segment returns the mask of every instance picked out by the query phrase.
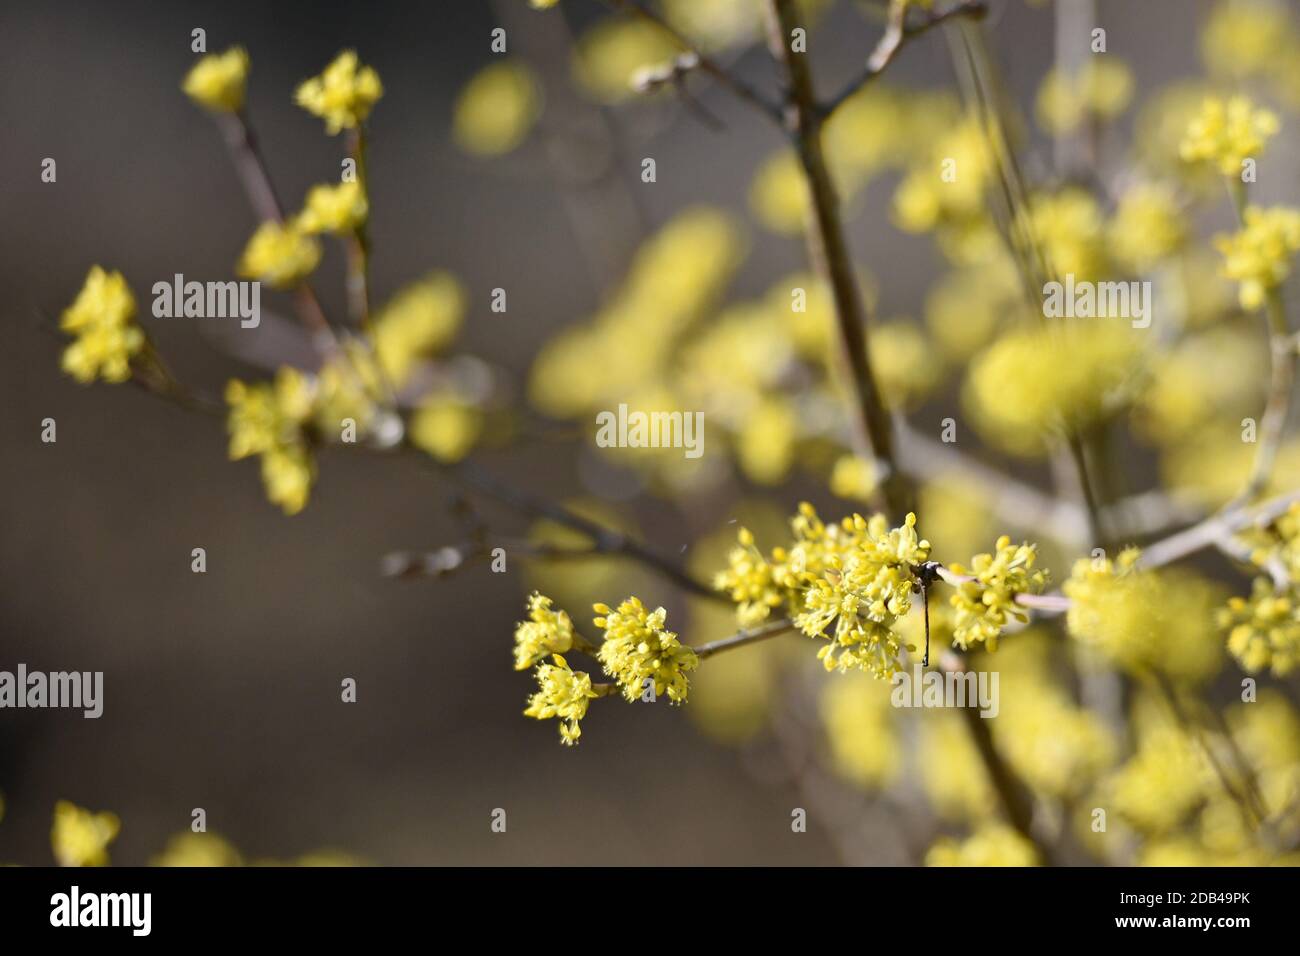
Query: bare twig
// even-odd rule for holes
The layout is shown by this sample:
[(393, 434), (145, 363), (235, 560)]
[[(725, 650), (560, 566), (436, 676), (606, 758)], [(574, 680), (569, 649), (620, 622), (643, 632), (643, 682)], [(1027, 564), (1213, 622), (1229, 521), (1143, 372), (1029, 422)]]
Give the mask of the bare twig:
[(839, 336), (839, 354), (852, 391), (855, 451), (867, 460), (876, 459), (886, 472), (880, 491), (885, 507), (896, 520), (911, 509), (911, 496), (906, 477), (899, 469), (895, 458), (892, 420), (884, 405), (870, 365), (866, 313), (854, 273), (841, 218), (838, 198), (823, 155), (822, 116), (818, 108), (807, 58), (792, 51), (790, 37), (798, 22), (794, 0), (767, 0), (768, 45), (774, 58), (784, 66), (789, 88), (789, 98), (783, 115), (785, 128), (793, 140), (808, 188), (811, 206), (807, 233), (809, 252), (815, 269), (831, 288)]
[(925, 11), (922, 16), (907, 23), (908, 5), (897, 3), (891, 4), (886, 29), (867, 61), (863, 72), (820, 108), (821, 116), (828, 117), (840, 106), (867, 85), (884, 71), (908, 42), (944, 22), (960, 17), (982, 18), (987, 13), (987, 5), (981, 0), (965, 0), (943, 11)]
[[(257, 218), (262, 221), (284, 222), (283, 206), (275, 189), (251, 125), (244, 111), (215, 113), (215, 115), (237, 174)], [(295, 306), (301, 322), (313, 333), (314, 344), (323, 355), (338, 348), (337, 339), (310, 284), (303, 282), (294, 291)]]
[(696, 655), (702, 659), (724, 651), (754, 643), (795, 630), (795, 623), (789, 619), (778, 619), (748, 630), (744, 630), (730, 636), (695, 647)]
[(769, 119), (779, 125), (783, 121), (780, 108), (754, 87), (700, 51), (684, 34), (640, 0), (605, 0), (606, 4), (617, 10), (635, 15), (655, 25), (669, 36), (686, 52), (696, 58), (692, 67), (711, 76), (735, 95), (748, 103)]

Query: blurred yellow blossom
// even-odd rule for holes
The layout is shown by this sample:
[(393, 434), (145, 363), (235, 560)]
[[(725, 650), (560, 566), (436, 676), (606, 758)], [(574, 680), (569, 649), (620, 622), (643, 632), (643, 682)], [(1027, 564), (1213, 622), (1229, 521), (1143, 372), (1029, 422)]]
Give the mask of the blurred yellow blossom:
[(459, 94), (453, 112), (453, 135), (458, 145), (469, 153), (485, 156), (501, 155), (518, 147), (528, 136), (541, 110), (541, 88), (531, 70), (519, 61), (507, 60), (490, 65), (476, 74)]
[(200, 58), (189, 71), (183, 80), (182, 89), (195, 102), (211, 110), (225, 112), (236, 112), (242, 109), (244, 103), (246, 82), (250, 63), (247, 52), (241, 47), (234, 46), (219, 54), (208, 54)]
[(61, 315), (60, 329), (76, 336), (62, 354), (62, 369), (80, 382), (87, 385), (99, 378), (112, 383), (124, 382), (131, 377), (131, 358), (142, 351), (146, 343), (145, 334), (134, 321), (136, 305), (131, 289), (120, 272), (108, 272), (97, 265), (91, 268), (76, 299)]
[(1099, 422), (1130, 399), (1140, 380), (1142, 357), (1139, 340), (1124, 319), (1100, 319), (1082, 321), (1054, 321), (1049, 327), (1023, 328), (1005, 334), (971, 362), (963, 392), (964, 405), (981, 435), (1005, 450), (1022, 455), (1042, 454), (1046, 435), (1080, 429)]
[(1300, 247), (1300, 210), (1284, 207), (1263, 208), (1252, 206), (1244, 210), (1242, 228), (1236, 234), (1215, 236), (1215, 245), (1224, 256), (1223, 275), (1239, 283), (1239, 300), (1242, 308), (1252, 312), (1265, 304), (1268, 294), (1283, 283), (1291, 271), (1291, 258)]
[(581, 88), (598, 100), (616, 102), (633, 94), (632, 77), (644, 68), (660, 65), (673, 59), (682, 50), (664, 29), (644, 19), (607, 18), (600, 21), (578, 39), (573, 69)]
[(54, 856), (58, 865), (71, 867), (104, 866), (109, 862), (108, 847), (116, 838), (120, 830), (120, 822), (117, 816), (110, 812), (92, 812), (65, 800), (59, 800), (55, 806), (51, 838)]
[(944, 837), (935, 842), (927, 852), (925, 862), (927, 866), (991, 867), (1026, 867), (1038, 865), (1037, 853), (1032, 842), (1010, 827), (999, 824), (988, 824), (964, 840)]
[(373, 321), (375, 352), (389, 380), (398, 387), (405, 384), (415, 362), (440, 351), (450, 343), (462, 323), (467, 298), (462, 285), (454, 276), (445, 272), (434, 272), (404, 287), (379, 310)]
[(1136, 273), (1143, 274), (1177, 251), (1185, 241), (1188, 233), (1188, 226), (1174, 191), (1164, 183), (1140, 182), (1127, 189), (1121, 197), (1113, 219), (1108, 227), (1110, 250), (1115, 259)]
[(879, 474), (872, 462), (858, 455), (846, 454), (836, 459), (829, 481), (831, 491), (839, 497), (852, 500), (867, 501), (873, 496), (879, 484)]
[(1234, 177), (1241, 176), (1243, 161), (1249, 158), (1258, 159), (1266, 143), (1280, 128), (1275, 114), (1265, 109), (1257, 108), (1248, 97), (1235, 96), (1227, 100), (1210, 96), (1203, 101), (1200, 112), (1189, 125), (1180, 148), (1183, 161), (1213, 163), (1224, 176)]
[(364, 189), (359, 181), (353, 180), (333, 185), (322, 184), (312, 187), (308, 194), (302, 211), (296, 221), (298, 228), (307, 233), (319, 233), (350, 234), (365, 224), (369, 213), (369, 205)]
[(820, 711), (831, 753), (832, 764), (839, 775), (860, 787), (869, 789), (887, 786), (901, 773), (903, 762), (902, 746), (892, 724), (890, 695), (886, 687), (864, 675), (851, 673), (843, 679), (826, 683), (820, 701)]
[(268, 221), (260, 225), (248, 242), (236, 267), (238, 274), (245, 278), (261, 280), (277, 288), (286, 289), (298, 284), (314, 271), (320, 260), (321, 250), (319, 243), (295, 223), (283, 223)]
[(321, 74), (302, 83), (296, 91), (295, 100), (301, 107), (324, 120), (329, 134), (334, 135), (342, 130), (355, 128), (367, 118), (374, 105), (383, 95), (383, 86), (377, 73), (371, 66), (361, 66), (356, 51), (348, 50), (339, 54), (324, 70)]
[(214, 833), (186, 831), (170, 837), (163, 851), (151, 858), (151, 865), (159, 867), (238, 867), (243, 865), (242, 855), (231, 843)]
[(1078, 128), (1088, 119), (1111, 120), (1121, 114), (1131, 101), (1134, 84), (1132, 73), (1126, 65), (1110, 56), (1089, 58), (1076, 75), (1069, 75), (1059, 69), (1050, 70), (1039, 89), (1037, 101), (1037, 115), (1043, 126), (1053, 133), (1068, 133)]
[(454, 396), (435, 393), (424, 399), (411, 417), (409, 432), (412, 443), (441, 462), (453, 463), (461, 460), (471, 451), (482, 433), (484, 422), (483, 412), (477, 407)]

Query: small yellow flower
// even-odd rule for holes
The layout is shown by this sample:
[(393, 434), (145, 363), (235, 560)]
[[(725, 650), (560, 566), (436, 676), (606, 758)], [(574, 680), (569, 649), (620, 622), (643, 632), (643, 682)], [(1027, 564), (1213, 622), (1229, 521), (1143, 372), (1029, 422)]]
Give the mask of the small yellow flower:
[(315, 461), (306, 448), (295, 445), (286, 445), (272, 448), (261, 455), (261, 475), (268, 500), (282, 509), (287, 516), (297, 514), (306, 506), (316, 474)]
[(527, 137), (539, 114), (541, 107), (540, 87), (531, 70), (521, 63), (506, 61), (490, 65), (475, 75), (460, 93), (455, 105), (453, 119), (453, 135), (458, 145), (469, 153), (485, 156), (494, 156), (507, 153), (519, 146)]
[(559, 0), (528, 0), (531, 6), (536, 9), (549, 9), (555, 7)]
[(229, 458), (237, 460), (254, 455), (261, 455), (261, 475), (268, 499), (290, 515), (300, 512), (306, 505), (317, 471), (303, 428), (314, 410), (316, 390), (312, 381), (295, 369), (282, 367), (273, 383), (258, 383), (250, 385), (234, 379), (228, 383), (224, 397), (230, 408), (227, 425), (230, 436)]
[(1187, 224), (1172, 189), (1161, 184), (1139, 183), (1124, 192), (1108, 230), (1111, 250), (1115, 258), (1141, 275), (1173, 253), (1184, 243), (1187, 235)]
[(557, 654), (552, 656), (553, 664), (540, 664), (535, 673), (540, 689), (530, 697), (524, 715), (540, 720), (558, 718), (561, 742), (566, 745), (576, 745), (581, 735), (580, 720), (586, 715), (590, 699), (600, 696), (593, 690), (590, 674), (571, 670), (564, 658)]
[(59, 866), (105, 866), (109, 863), (108, 847), (116, 838), (120, 829), (120, 822), (117, 816), (109, 812), (94, 813), (65, 800), (59, 800), (55, 807), (51, 837), (54, 855)]
[(1269, 578), (1261, 576), (1253, 579), (1250, 597), (1231, 597), (1219, 616), (1220, 625), (1227, 631), (1228, 649), (1247, 673), (1255, 673), (1268, 669), (1277, 677), (1291, 673), (1300, 661), (1300, 608), (1293, 593), (1276, 593)]
[(1215, 244), (1224, 257), (1222, 275), (1239, 283), (1239, 300), (1243, 309), (1253, 311), (1264, 305), (1270, 292), (1280, 286), (1291, 272), (1290, 259), (1300, 248), (1300, 210), (1282, 207), (1262, 208), (1252, 206), (1245, 209), (1242, 228), (1236, 234), (1215, 236)]
[(359, 181), (354, 180), (336, 185), (315, 185), (309, 192), (303, 209), (295, 222), (302, 231), (312, 234), (326, 232), (342, 235), (349, 234), (359, 229), (367, 220), (369, 209), (367, 197)]
[(738, 545), (729, 552), (727, 569), (718, 573), (713, 580), (715, 589), (726, 592), (737, 607), (737, 621), (743, 628), (755, 625), (768, 618), (772, 610), (782, 604), (783, 592), (774, 582), (772, 567), (757, 549), (751, 531), (742, 527), (738, 533)]
[(1235, 96), (1226, 101), (1217, 97), (1209, 97), (1203, 102), (1200, 113), (1191, 121), (1180, 147), (1180, 156), (1186, 162), (1213, 162), (1223, 175), (1233, 177), (1241, 175), (1243, 161), (1248, 158), (1258, 158), (1266, 143), (1279, 130), (1279, 120), (1272, 112), (1255, 106), (1246, 96)]
[(647, 690), (646, 681), (652, 681), (656, 695), (667, 694), (671, 702), (680, 704), (687, 699), (689, 688), (687, 673), (695, 669), (699, 662), (694, 650), (679, 642), (676, 634), (665, 629), (666, 610), (661, 607), (650, 613), (637, 597), (629, 597), (614, 611), (602, 603), (593, 606), (599, 616), (594, 619), (595, 626), (604, 630), (604, 641), (599, 648), (598, 657), (606, 673), (617, 681), (626, 700), (633, 703)]
[(417, 446), (439, 461), (449, 463), (460, 461), (472, 450), (483, 429), (483, 414), (480, 409), (453, 396), (435, 395), (424, 400), (412, 417), (409, 428), (410, 440)]
[(63, 312), (59, 328), (77, 337), (63, 352), (61, 368), (80, 382), (87, 384), (99, 378), (116, 384), (125, 381), (131, 377), (130, 360), (145, 347), (145, 334), (134, 322), (136, 304), (132, 292), (120, 272), (108, 272), (96, 265), (90, 271), (74, 303)]
[(997, 540), (994, 552), (976, 555), (969, 570), (953, 563), (949, 568), (956, 574), (971, 575), (975, 580), (960, 583), (950, 601), (956, 611), (953, 632), (954, 643), (964, 649), (975, 643), (983, 643), (994, 652), (1002, 630), (1012, 619), (1024, 623), (1028, 616), (1015, 602), (1016, 595), (1022, 593), (1041, 593), (1047, 582), (1046, 572), (1032, 570), (1037, 557), (1036, 546), (1029, 544), (1014, 545), (1009, 537), (1004, 535)]
[(374, 105), (383, 95), (383, 86), (377, 73), (371, 66), (360, 66), (356, 52), (349, 50), (339, 54), (320, 75), (302, 83), (296, 93), (296, 102), (309, 112), (324, 119), (329, 135), (335, 135), (343, 129), (353, 129), (366, 119)]
[(242, 47), (234, 46), (222, 53), (204, 55), (188, 72), (182, 84), (183, 91), (197, 103), (210, 110), (222, 112), (238, 112), (244, 105), (246, 82), (250, 64), (247, 52)]
[(571, 619), (564, 610), (551, 610), (552, 600), (535, 591), (529, 598), (528, 608), (530, 621), (518, 623), (515, 632), (515, 670), (525, 670), (552, 654), (564, 654), (573, 647), (574, 635)]
[(297, 285), (315, 269), (321, 257), (321, 249), (319, 243), (295, 224), (269, 221), (260, 225), (247, 244), (237, 266), (237, 272), (245, 278), (263, 281), (277, 288), (287, 289)]

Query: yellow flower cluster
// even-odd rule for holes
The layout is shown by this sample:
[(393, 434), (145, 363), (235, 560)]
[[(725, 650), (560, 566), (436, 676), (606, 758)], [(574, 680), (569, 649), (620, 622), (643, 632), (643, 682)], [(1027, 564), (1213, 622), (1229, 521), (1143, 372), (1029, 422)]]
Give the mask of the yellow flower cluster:
[(1036, 546), (1027, 543), (1016, 545), (1005, 535), (997, 540), (993, 553), (982, 553), (975, 556), (969, 570), (955, 563), (949, 566), (953, 573), (973, 578), (957, 585), (950, 601), (955, 610), (953, 636), (955, 644), (966, 650), (975, 643), (984, 643), (990, 651), (996, 651), (998, 638), (1009, 621), (1027, 622), (1027, 615), (1015, 602), (1016, 595), (1023, 593), (1040, 594), (1049, 580), (1045, 571), (1032, 569), (1037, 557)]
[(285, 223), (267, 221), (260, 225), (248, 242), (236, 267), (238, 274), (246, 278), (262, 281), (276, 288), (287, 289), (297, 285), (315, 270), (320, 260), (322, 252), (320, 245), (296, 220)]
[(1033, 196), (1030, 203), (1031, 227), (1053, 278), (1060, 279), (1072, 274), (1076, 281), (1099, 279), (1107, 270), (1105, 222), (1101, 208), (1091, 194), (1081, 188), (1071, 187), (1055, 193), (1044, 193)]
[(319, 76), (311, 78), (300, 85), (295, 96), (296, 102), (309, 112), (323, 119), (329, 134), (334, 135), (342, 130), (355, 128), (367, 118), (374, 105), (383, 96), (383, 86), (377, 73), (371, 66), (362, 66), (355, 51), (348, 50), (339, 54)]
[(574, 634), (571, 620), (565, 610), (551, 610), (552, 600), (534, 591), (528, 600), (529, 621), (520, 623), (515, 630), (515, 670), (526, 670), (550, 655), (567, 653), (573, 646)]
[(1224, 256), (1223, 275), (1239, 283), (1239, 300), (1243, 309), (1253, 311), (1262, 307), (1271, 293), (1283, 283), (1291, 271), (1290, 260), (1300, 248), (1300, 210), (1283, 207), (1263, 208), (1252, 206), (1245, 209), (1242, 228), (1235, 234), (1215, 236), (1215, 245)]
[(593, 605), (598, 615), (594, 620), (595, 626), (604, 630), (604, 637), (597, 654), (606, 674), (614, 678), (629, 702), (638, 700), (652, 681), (656, 697), (666, 693), (672, 703), (683, 704), (689, 693), (688, 673), (698, 666), (698, 657), (691, 648), (679, 642), (676, 634), (665, 629), (666, 610), (661, 607), (650, 613), (637, 597), (628, 597), (615, 611), (604, 604)]
[(738, 546), (731, 549), (728, 555), (728, 567), (715, 575), (714, 588), (725, 592), (737, 606), (737, 620), (742, 627), (749, 627), (767, 619), (773, 609), (780, 606), (785, 598), (783, 590), (776, 585), (772, 566), (757, 549), (752, 532), (742, 527), (738, 533)]
[(1110, 120), (1120, 115), (1127, 107), (1132, 98), (1134, 83), (1131, 70), (1123, 63), (1111, 57), (1090, 57), (1076, 75), (1070, 75), (1058, 69), (1050, 70), (1039, 89), (1037, 100), (1037, 114), (1041, 123), (1048, 131), (1058, 134), (1072, 132), (1091, 119)]
[(1208, 162), (1214, 164), (1223, 175), (1233, 177), (1241, 176), (1243, 162), (1248, 158), (1258, 159), (1268, 141), (1279, 130), (1279, 121), (1274, 113), (1258, 107), (1246, 96), (1235, 96), (1227, 100), (1217, 97), (1209, 97), (1204, 100), (1199, 114), (1191, 121), (1180, 147), (1180, 156), (1187, 162)]
[(957, 840), (947, 837), (939, 839), (927, 852), (925, 862), (927, 866), (989, 867), (1025, 867), (1038, 865), (1037, 855), (1032, 842), (1010, 827), (1000, 824), (989, 824), (982, 827), (965, 840)]
[(131, 359), (145, 347), (145, 334), (134, 321), (136, 303), (130, 288), (120, 272), (107, 272), (97, 265), (92, 267), (76, 299), (62, 314), (60, 328), (76, 338), (63, 352), (61, 365), (64, 371), (83, 384), (89, 384), (99, 378), (112, 383), (124, 382), (131, 377)]
[[(890, 530), (883, 514), (867, 519), (858, 514), (847, 520), (855, 543), (844, 552), (825, 555), (825, 568), (817, 575), (804, 572), (807, 585), (802, 595), (802, 608), (794, 620), (801, 631), (812, 638), (828, 638), (830, 642), (817, 653), (827, 670), (859, 668), (880, 678), (887, 678), (898, 670), (901, 645), (895, 626), (911, 609), (911, 596), (917, 581), (914, 568), (928, 560), (930, 545), (916, 534), (916, 515), (908, 513), (903, 525)], [(820, 524), (809, 506), (810, 519)]]
[(108, 847), (116, 838), (120, 830), (120, 822), (117, 816), (110, 812), (92, 812), (65, 800), (59, 800), (55, 806), (51, 836), (54, 856), (58, 865), (71, 867), (104, 866), (109, 862)]
[(362, 185), (357, 179), (333, 185), (322, 184), (312, 187), (307, 196), (303, 209), (297, 218), (296, 225), (304, 232), (310, 234), (327, 232), (339, 235), (351, 234), (364, 225), (369, 213), (368, 199)]
[(1121, 197), (1115, 214), (1107, 229), (1110, 252), (1116, 260), (1136, 273), (1144, 274), (1177, 251), (1185, 242), (1188, 232), (1186, 220), (1173, 189), (1162, 183), (1141, 182), (1128, 188)]
[(1219, 623), (1227, 633), (1227, 649), (1249, 674), (1268, 669), (1278, 677), (1291, 673), (1300, 661), (1300, 608), (1293, 589), (1278, 593), (1267, 576), (1260, 576), (1252, 580), (1251, 594), (1247, 597), (1233, 596), (1219, 614)]
[(235, 46), (221, 53), (204, 55), (188, 72), (182, 84), (183, 91), (194, 101), (207, 109), (219, 112), (237, 112), (243, 108), (246, 84), (250, 62), (247, 52), (241, 47)]
[(1127, 548), (1114, 559), (1101, 556), (1076, 560), (1070, 577), (1061, 588), (1072, 601), (1067, 617), (1067, 628), (1072, 636), (1102, 651), (1107, 657), (1128, 667), (1136, 667), (1153, 663), (1157, 656), (1154, 648), (1158, 641), (1156, 609), (1163, 597), (1158, 591), (1155, 578), (1137, 569), (1140, 552), (1137, 548)]
[(1005, 334), (972, 361), (963, 390), (963, 402), (980, 434), (1006, 451), (1027, 456), (1043, 454), (1047, 437), (1097, 424), (1131, 397), (1142, 367), (1142, 352), (1138, 338), (1125, 320), (1056, 321), (1046, 328), (1022, 328)]
[(258, 383), (250, 385), (238, 380), (229, 381), (224, 397), (230, 408), (228, 423), (230, 460), (236, 460), (260, 454), (262, 480), (269, 499), (287, 514), (295, 514), (305, 508), (315, 476), (315, 464), (304, 428), (313, 410), (314, 385), (300, 372), (287, 366), (279, 370), (273, 383)]
[(566, 745), (576, 745), (581, 735), (580, 720), (585, 717), (590, 700), (600, 695), (593, 690), (590, 674), (572, 671), (563, 656), (557, 654), (552, 657), (553, 664), (539, 664), (535, 673), (540, 689), (530, 697), (524, 715), (541, 720), (558, 718), (561, 742)]

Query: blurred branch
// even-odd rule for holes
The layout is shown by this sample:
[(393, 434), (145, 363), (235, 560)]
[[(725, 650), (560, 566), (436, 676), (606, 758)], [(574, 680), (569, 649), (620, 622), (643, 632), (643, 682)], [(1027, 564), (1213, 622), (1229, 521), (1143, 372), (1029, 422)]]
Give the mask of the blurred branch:
[[(260, 221), (284, 222), (283, 208), (273, 184), (253, 130), (245, 112), (241, 110), (237, 112), (221, 112), (213, 114), (221, 130), (234, 167), (255, 214)], [(305, 282), (295, 288), (294, 301), (300, 320), (313, 334), (315, 347), (323, 354), (339, 347), (337, 339), (311, 286)]]
[(633, 14), (655, 25), (665, 32), (685, 51), (696, 59), (692, 67), (711, 76), (741, 99), (747, 102), (772, 121), (779, 125), (783, 122), (781, 109), (755, 88), (703, 53), (680, 31), (659, 14), (640, 0), (603, 0), (607, 5), (619, 11)]
[(1248, 481), (1239, 494), (1224, 507), (1227, 511), (1247, 503), (1256, 497), (1268, 484), (1284, 437), (1295, 381), (1296, 352), (1288, 326), (1280, 292), (1275, 290), (1269, 294), (1266, 307), (1267, 329), (1271, 361), (1270, 383), (1263, 416), (1259, 428), (1258, 443)]
[(846, 101), (852, 97), (884, 71), (908, 42), (944, 22), (960, 17), (983, 18), (987, 12), (987, 7), (983, 0), (963, 0), (945, 11), (922, 11), (922, 16), (907, 22), (910, 5), (895, 2), (890, 4), (886, 29), (867, 61), (863, 72), (818, 109), (822, 117), (829, 117)]
[(892, 420), (884, 405), (870, 365), (866, 313), (845, 238), (837, 195), (824, 158), (822, 138), (823, 120), (817, 106), (807, 57), (791, 50), (791, 32), (799, 25), (794, 0), (768, 0), (767, 13), (768, 45), (774, 58), (784, 66), (789, 90), (783, 123), (794, 143), (809, 192), (811, 206), (807, 232), (809, 254), (816, 272), (831, 287), (839, 336), (839, 352), (853, 395), (855, 453), (868, 460), (877, 459), (886, 472), (881, 491), (885, 508), (895, 520), (911, 510), (911, 492), (895, 458)]

